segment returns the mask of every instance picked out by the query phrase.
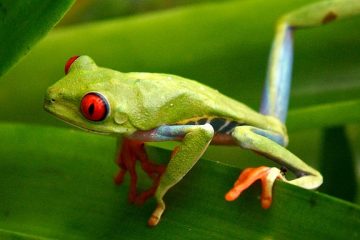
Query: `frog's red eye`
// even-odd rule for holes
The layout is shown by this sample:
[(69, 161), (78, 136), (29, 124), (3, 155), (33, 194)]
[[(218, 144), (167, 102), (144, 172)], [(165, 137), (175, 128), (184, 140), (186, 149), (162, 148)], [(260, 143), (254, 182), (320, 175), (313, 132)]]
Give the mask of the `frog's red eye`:
[(109, 105), (105, 97), (98, 93), (91, 92), (91, 93), (86, 94), (82, 99), (80, 109), (81, 107), (81, 112), (86, 119), (93, 121), (101, 121), (105, 119), (107, 117), (109, 109)]
[(72, 64), (79, 56), (74, 56), (70, 58), (69, 58), (65, 65), (65, 74), (68, 74), (70, 68)]

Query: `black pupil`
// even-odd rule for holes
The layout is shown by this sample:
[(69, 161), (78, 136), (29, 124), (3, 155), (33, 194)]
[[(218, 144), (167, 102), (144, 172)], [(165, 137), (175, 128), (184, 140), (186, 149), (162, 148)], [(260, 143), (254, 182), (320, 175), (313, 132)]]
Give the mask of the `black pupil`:
[(94, 111), (94, 104), (93, 103), (89, 106), (88, 110), (90, 115), (93, 115)]

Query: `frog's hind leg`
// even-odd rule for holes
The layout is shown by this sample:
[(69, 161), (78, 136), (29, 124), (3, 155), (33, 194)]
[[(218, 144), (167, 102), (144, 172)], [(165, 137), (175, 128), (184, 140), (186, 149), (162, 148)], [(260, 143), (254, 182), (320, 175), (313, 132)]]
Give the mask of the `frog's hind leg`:
[(328, 0), (308, 5), (292, 12), (279, 19), (276, 29), (276, 32), (269, 60), (267, 76), (260, 110), (261, 114), (274, 116), (281, 120), (284, 123), (286, 119), (291, 81), (291, 77), (293, 56), (293, 32), (298, 29), (310, 27), (320, 26), (336, 20), (345, 18), (360, 13), (360, 0)]
[(280, 169), (267, 167), (249, 168), (244, 170), (240, 175), (234, 186), (225, 196), (226, 200), (231, 201), (236, 199), (240, 194), (257, 180), (261, 180), (263, 190), (261, 198), (262, 207), (267, 208), (271, 205), (272, 197), (272, 186), (276, 179), (280, 179), (294, 185), (308, 189), (312, 189), (316, 188), (322, 184), (322, 177), (320, 173), (309, 166), (281, 145), (275, 140), (280, 138), (277, 134), (250, 126), (239, 126), (234, 129), (232, 135), (237, 143), (243, 148), (251, 150), (264, 156), (284, 166), (295, 174), (297, 178), (293, 180), (287, 180), (283, 175)]
[[(122, 141), (120, 150), (116, 161), (120, 169), (114, 180), (116, 184), (122, 184), (126, 172), (129, 172), (130, 178), (130, 188), (128, 197), (130, 202), (140, 204), (144, 202), (149, 198), (154, 195), (159, 183), (161, 176), (165, 170), (165, 165), (157, 164), (150, 161), (147, 155), (145, 148), (144, 142), (124, 138)], [(151, 178), (153, 182), (150, 188), (140, 193), (137, 192), (137, 179), (138, 179), (136, 171), (136, 161), (139, 161), (142, 169)]]

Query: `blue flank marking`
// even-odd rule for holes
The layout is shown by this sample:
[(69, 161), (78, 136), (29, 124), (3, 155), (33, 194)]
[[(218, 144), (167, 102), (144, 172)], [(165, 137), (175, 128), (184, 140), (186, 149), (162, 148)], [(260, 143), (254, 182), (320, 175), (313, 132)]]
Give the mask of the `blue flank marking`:
[[(282, 44), (276, 47), (274, 42), (273, 44), (270, 59), (268, 67), (268, 71), (264, 89), (263, 94), (260, 112), (265, 115), (270, 115), (276, 117), (285, 123), (287, 114), (289, 100), (289, 96), (291, 84), (291, 78), (293, 58), (293, 48), (292, 27), (286, 26), (284, 31), (284, 36)], [(276, 53), (274, 52), (279, 52), (280, 56), (274, 63), (272, 57)], [(275, 71), (275, 75), (279, 78), (275, 79), (270, 79), (271, 71)], [(271, 87), (275, 88), (276, 90), (273, 97), (270, 92)]]
[(215, 132), (218, 132), (220, 128), (224, 126), (227, 122), (226, 119), (222, 118), (214, 118), (212, 119), (211, 119), (210, 123), (212, 126)]
[(174, 125), (168, 126), (164, 125), (159, 127), (155, 130), (155, 134), (153, 135), (153, 139), (159, 141), (169, 141), (178, 139), (178, 137), (181, 137), (185, 135), (188, 131), (188, 129), (195, 127), (192, 125)]

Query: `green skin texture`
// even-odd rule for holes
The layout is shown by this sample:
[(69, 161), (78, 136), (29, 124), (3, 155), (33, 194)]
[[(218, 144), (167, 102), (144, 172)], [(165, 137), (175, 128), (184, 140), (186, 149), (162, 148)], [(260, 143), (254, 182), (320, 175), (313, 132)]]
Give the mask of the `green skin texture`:
[[(255, 131), (260, 130), (269, 134), (282, 136), (286, 146), (287, 142), (286, 128), (277, 118), (260, 114), (243, 104), (223, 95), (216, 90), (194, 81), (173, 75), (152, 73), (123, 73), (106, 68), (98, 67), (89, 56), (81, 56), (72, 64), (68, 74), (48, 89), (45, 99), (45, 109), (68, 123), (93, 132), (135, 138), (139, 132), (144, 133), (165, 125), (171, 125), (195, 117), (201, 117), (205, 116), (226, 118), (247, 124), (235, 128), (231, 134), (233, 143), (250, 150), (260, 153), (295, 172), (298, 178), (291, 180), (286, 180), (276, 168), (268, 179), (271, 186), (277, 177), (286, 182), (308, 189), (314, 189), (321, 185), (322, 177), (320, 173), (309, 166), (281, 145), (266, 137), (260, 135)], [(318, 26), (334, 20), (360, 13), (360, 0), (331, 0), (309, 5), (288, 14), (281, 18), (278, 23), (269, 67), (270, 77), (270, 84), (269, 91), (270, 101), (275, 101), (277, 93), (276, 70), (282, 66), (277, 59), (281, 41), (284, 35), (284, 26), (300, 28)], [(180, 133), (183, 137), (179, 150), (170, 161), (157, 189), (155, 194), (158, 204), (150, 220), (153, 226), (157, 224), (165, 208), (163, 197), (169, 189), (182, 179), (198, 160), (211, 142), (214, 136), (214, 131), (210, 124), (192, 126)], [(103, 121), (95, 122), (87, 120), (79, 110), (82, 97), (89, 92), (97, 92), (103, 94), (109, 103), (110, 109), (109, 115)], [(140, 140), (157, 141), (149, 138)], [(52, 99), (56, 100), (55, 104)]]
[[(133, 139), (137, 132), (145, 132), (166, 125), (172, 125), (180, 121), (200, 116), (216, 116), (236, 120), (247, 125), (236, 127), (231, 135), (235, 143), (246, 149), (250, 149), (268, 156), (292, 170), (299, 171), (308, 175), (288, 182), (307, 188), (316, 188), (319, 184), (320, 174), (276, 142), (252, 132), (255, 129), (259, 129), (282, 136), (287, 139), (285, 126), (274, 117), (261, 115), (245, 105), (225, 96), (213, 89), (194, 81), (172, 75), (152, 73), (122, 73), (109, 69), (98, 67), (89, 56), (81, 56), (72, 64), (68, 74), (48, 89), (45, 99), (45, 109), (66, 122), (89, 131), (105, 134), (120, 135)], [(163, 197), (168, 190), (182, 179), (198, 160), (211, 142), (214, 136), (214, 129), (208, 124), (190, 127), (183, 133), (184, 137), (180, 146), (180, 150), (170, 161), (155, 194), (158, 201), (158, 206), (153, 214), (156, 224), (165, 208)], [(82, 97), (90, 92), (99, 92), (108, 100), (110, 108), (109, 115), (104, 121), (96, 122), (87, 120), (79, 110)], [(55, 103), (51, 103), (51, 99), (56, 99)], [(151, 142), (157, 139), (150, 139)]]
[[(262, 115), (243, 104), (221, 94), (216, 90), (192, 80), (173, 75), (153, 73), (123, 73), (109, 69), (98, 67), (90, 57), (81, 55), (71, 66), (69, 73), (62, 79), (48, 89), (47, 96), (57, 100), (57, 104), (51, 106), (50, 112), (64, 120), (81, 128), (100, 133), (130, 135), (139, 130), (146, 131), (163, 125), (175, 123), (198, 116), (214, 116), (228, 118), (247, 123), (249, 125), (276, 132), (285, 136), (286, 130), (282, 123), (275, 118)], [(79, 111), (80, 101), (87, 92), (98, 92), (105, 96), (110, 106), (110, 114), (102, 123), (88, 121)]]

